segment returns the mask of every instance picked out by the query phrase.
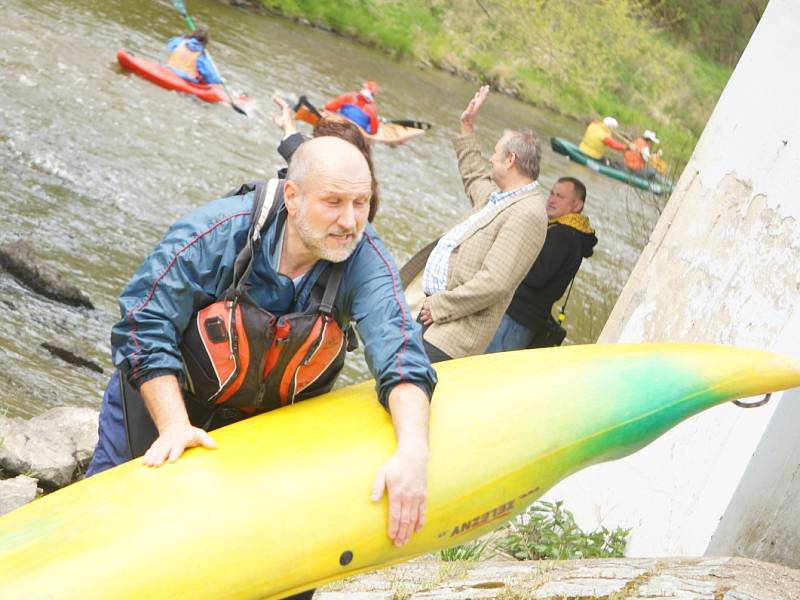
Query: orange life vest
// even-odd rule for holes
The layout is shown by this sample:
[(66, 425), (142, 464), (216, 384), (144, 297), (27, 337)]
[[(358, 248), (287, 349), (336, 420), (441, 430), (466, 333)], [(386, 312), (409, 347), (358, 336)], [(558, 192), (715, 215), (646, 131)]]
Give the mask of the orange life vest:
[(237, 257), (234, 267), (233, 280), (224, 297), (195, 313), (184, 332), (180, 348), (183, 358), (187, 388), (183, 391), (186, 399), (211, 407), (223, 405), (250, 413), (267, 411), (330, 390), (343, 366), (347, 343), (346, 336), (334, 318), (334, 303), (346, 263), (333, 263), (311, 292), (310, 306), (304, 311), (278, 316), (259, 307), (247, 293), (247, 283), (262, 228), (274, 218), (277, 210), (278, 180), (271, 180), (268, 191), (263, 183), (243, 186), (236, 194), (255, 189), (253, 217), (246, 244)]
[(647, 147), (647, 141), (643, 138), (639, 137), (632, 142), (633, 149), (629, 148), (624, 152), (624, 161), (626, 166), (633, 171), (639, 171), (645, 168), (646, 164), (645, 160), (642, 154), (642, 150)]
[(184, 40), (170, 55), (167, 60), (167, 65), (176, 69), (184, 73), (190, 77), (199, 80), (200, 75), (197, 69), (197, 60), (201, 53), (200, 51), (193, 51), (188, 48)]

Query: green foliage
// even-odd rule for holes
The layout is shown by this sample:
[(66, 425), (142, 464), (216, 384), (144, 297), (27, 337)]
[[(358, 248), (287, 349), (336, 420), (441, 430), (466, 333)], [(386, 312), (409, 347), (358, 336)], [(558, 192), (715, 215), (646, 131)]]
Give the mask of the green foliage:
[(461, 545), (440, 550), (436, 556), (444, 562), (477, 561), (487, 558), (487, 554), (503, 554), (522, 560), (569, 560), (589, 558), (623, 557), (630, 529), (618, 528), (612, 531), (604, 527), (591, 532), (584, 532), (577, 524), (572, 513), (563, 507), (563, 501), (552, 502), (538, 501), (519, 517), (502, 528), (497, 535), (477, 539)]
[[(582, 120), (613, 114), (630, 137), (648, 129), (657, 130), (668, 162), (688, 158), (730, 74), (732, 61), (724, 57), (741, 52), (767, 0), (731, 0), (711, 2), (684, 0), (469, 0), (457, 3), (441, 0), (262, 0), (265, 6), (281, 14), (331, 28), (398, 56), (406, 56), (514, 93), (523, 100)], [(700, 48), (701, 58), (684, 47)]]
[(489, 538), (480, 538), (461, 545), (451, 547), (440, 550), (437, 555), (440, 560), (448, 562), (461, 561), (478, 561), (482, 559), (485, 551), (491, 539)]
[(643, 0), (643, 4), (649, 11), (653, 21), (670, 33), (673, 39), (686, 44), (706, 58), (720, 64), (730, 67), (735, 66), (763, 12), (769, 0), (730, 0), (711, 2), (699, 2), (695, 0)]
[(585, 532), (577, 525), (571, 512), (563, 508), (561, 501), (553, 503), (541, 501), (535, 503), (519, 517), (505, 526), (500, 537), (495, 542), (496, 547), (520, 560), (540, 560), (544, 559), (565, 560), (623, 556), (630, 530), (621, 528), (611, 531), (604, 527), (589, 533)]

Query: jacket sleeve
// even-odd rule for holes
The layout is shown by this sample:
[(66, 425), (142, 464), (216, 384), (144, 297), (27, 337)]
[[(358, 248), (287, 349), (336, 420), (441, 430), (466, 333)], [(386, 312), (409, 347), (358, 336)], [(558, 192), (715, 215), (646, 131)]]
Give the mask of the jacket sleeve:
[(544, 243), (546, 228), (546, 216), (543, 210), (541, 215), (530, 215), (522, 219), (517, 211), (509, 211), (506, 222), (502, 224), (484, 259), (480, 269), (468, 280), (452, 289), (432, 295), (428, 298), (430, 310), (435, 322), (443, 323), (459, 319), (485, 309), (506, 295), (509, 299), (535, 260)]
[(396, 266), (372, 227), (368, 226), (364, 234), (365, 241), (358, 248), (348, 268), (347, 281), (343, 302), (350, 307), (350, 317), (355, 321), (357, 330), (364, 343), (366, 362), (375, 379), (379, 402), (388, 409), (388, 394), (399, 383), (408, 382), (419, 386), (430, 398), (436, 383), (436, 375), (423, 348), (420, 326), (413, 318), (406, 303)]
[(111, 329), (112, 360), (136, 387), (151, 378), (168, 373), (182, 377), (183, 369), (181, 357), (178, 349), (182, 335), (193, 313), (221, 295), (231, 279), (231, 269), (237, 253), (237, 245), (242, 245), (250, 219), (250, 194), (246, 202), (225, 204), (227, 211), (217, 211), (212, 218), (207, 218), (208, 205), (190, 214), (173, 225), (162, 240), (150, 254), (123, 290), (119, 300), (121, 319)]
[(378, 132), (379, 122), (377, 110), (377, 106), (373, 103), (367, 103), (364, 108), (364, 109), (370, 120), (370, 128), (369, 133), (374, 135)]
[(205, 51), (198, 56), (196, 63), (197, 69), (204, 83), (211, 84), (221, 84), (222, 80), (213, 63), (209, 59), (205, 53)]
[(490, 171), (486, 166), (486, 161), (482, 158), (478, 144), (474, 134), (462, 134), (453, 139), (453, 143), (458, 161), (458, 166), (466, 194), (472, 206), (477, 207), (483, 206), (489, 199), (492, 193), (498, 190), (497, 186), (491, 179)]
[(282, 139), (277, 149), (282, 158), (289, 164), (293, 155), (302, 143), (303, 143), (309, 139), (301, 133), (296, 132)]
[(184, 38), (180, 36), (176, 36), (169, 39), (167, 43), (167, 49), (170, 53), (174, 51), (180, 44)]
[(354, 103), (352, 98), (352, 94), (348, 93), (337, 97), (325, 104), (324, 109), (331, 112), (335, 112), (339, 109), (346, 104), (350, 104)]
[(603, 138), (603, 143), (607, 146), (617, 151), (624, 152), (627, 146), (617, 141), (610, 137)]

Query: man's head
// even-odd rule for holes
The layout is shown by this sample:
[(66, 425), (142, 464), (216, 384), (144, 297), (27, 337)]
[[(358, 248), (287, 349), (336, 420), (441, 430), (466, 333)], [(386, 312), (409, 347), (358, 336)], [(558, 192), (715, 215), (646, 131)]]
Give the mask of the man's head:
[(660, 143), (654, 131), (649, 130), (645, 130), (642, 136), (649, 144), (650, 148), (654, 144)]
[(614, 117), (608, 116), (603, 119), (603, 124), (608, 128), (614, 130), (612, 129), (617, 129), (618, 125), (617, 121)]
[(494, 181), (503, 192), (538, 179), (541, 156), (541, 149), (539, 141), (531, 131), (520, 131), (506, 130), (504, 134), (496, 144), (492, 155), (489, 160)]
[(196, 39), (199, 42), (205, 47), (209, 41), (209, 32), (207, 28), (201, 26), (194, 30), (188, 37)]
[(377, 84), (373, 81), (366, 81), (362, 83), (361, 95), (365, 96), (366, 98), (373, 99), (378, 92), (378, 88)]
[(586, 190), (585, 185), (578, 179), (571, 177), (561, 177), (552, 188), (547, 203), (547, 213), (548, 219), (556, 219), (570, 213), (581, 213), (585, 204)]
[(368, 221), (372, 222), (377, 212), (379, 204), (379, 200), (377, 186), (377, 181), (374, 176), (374, 170), (371, 155), (371, 148), (370, 144), (363, 134), (361, 128), (349, 120), (338, 118), (323, 118), (317, 121), (313, 130), (313, 137), (331, 136), (341, 138), (355, 145), (364, 156), (367, 161), (372, 177), (372, 192), (370, 202), (370, 207)]
[(348, 258), (360, 240), (369, 212), (372, 181), (369, 166), (362, 153), (352, 144), (336, 137), (325, 136), (314, 138), (302, 144), (292, 157), (284, 190), (284, 199), (288, 215), (287, 226), (292, 228), (301, 242), (305, 251), (317, 258), (340, 263)]

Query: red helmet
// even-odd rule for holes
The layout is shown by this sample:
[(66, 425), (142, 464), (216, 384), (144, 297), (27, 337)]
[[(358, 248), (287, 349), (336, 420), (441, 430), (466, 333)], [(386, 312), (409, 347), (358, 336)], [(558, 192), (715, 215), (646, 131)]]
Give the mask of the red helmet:
[(377, 84), (373, 81), (366, 81), (362, 83), (362, 87), (366, 90), (368, 90), (372, 95), (376, 95), (377, 94), (379, 89)]

